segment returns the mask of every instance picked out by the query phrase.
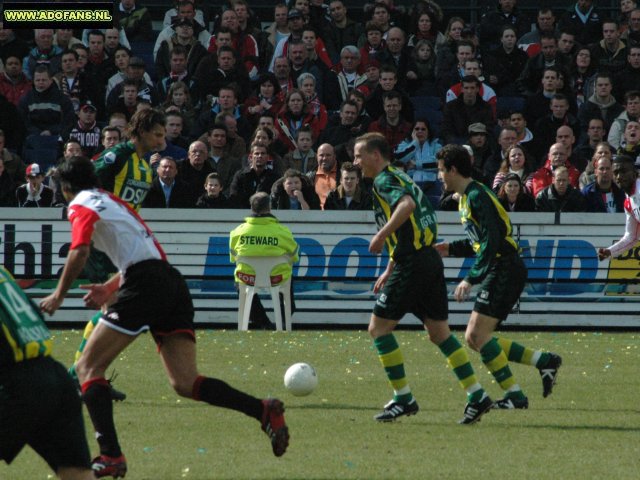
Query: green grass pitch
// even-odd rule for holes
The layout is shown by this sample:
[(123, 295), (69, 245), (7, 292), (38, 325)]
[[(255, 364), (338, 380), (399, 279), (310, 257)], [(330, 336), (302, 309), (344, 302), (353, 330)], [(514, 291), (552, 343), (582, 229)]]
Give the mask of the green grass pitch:
[[(273, 457), (268, 440), (256, 421), (233, 411), (219, 409), (177, 397), (169, 386), (150, 335), (142, 335), (113, 365), (119, 375), (115, 385), (129, 395), (126, 401), (115, 405), (116, 424), (129, 465), (128, 479), (170, 480), (247, 479), (497, 479), (637, 479), (640, 474), (640, 376), (640, 333), (564, 332), (560, 333), (508, 332), (504, 335), (530, 347), (556, 351), (565, 359), (553, 395), (543, 400), (537, 369), (513, 364), (514, 375), (531, 401), (527, 411), (491, 411), (477, 426), (457, 426), (466, 398), (438, 349), (428, 341), (425, 333), (416, 331), (396, 332), (405, 356), (406, 372), (421, 409), (418, 415), (389, 424), (376, 424), (372, 418), (392, 394), (366, 331), (243, 332), (215, 330), (198, 330), (199, 370), (259, 397), (276, 396), (284, 400), (292, 439), (288, 452), (281, 458)], [(312, 364), (319, 374), (319, 387), (309, 397), (293, 397), (285, 391), (282, 380), (288, 365), (302, 361)], [(0, 463), (0, 479), (31, 480), (54, 478), (45, 463), (27, 447), (10, 467)], [(55, 331), (54, 357), (68, 365), (81, 336), (78, 331)], [(494, 398), (500, 397), (500, 390), (475, 353), (469, 353), (480, 380)], [(92, 453), (98, 450), (87, 418), (87, 431)]]

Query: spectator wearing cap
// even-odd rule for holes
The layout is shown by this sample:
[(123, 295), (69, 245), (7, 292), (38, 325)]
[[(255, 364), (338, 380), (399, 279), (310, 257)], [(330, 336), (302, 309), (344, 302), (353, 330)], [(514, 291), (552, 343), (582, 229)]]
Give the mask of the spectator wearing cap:
[(34, 82), (32, 90), (28, 92), (21, 98), (18, 108), (21, 117), (26, 127), (28, 135), (59, 135), (63, 129), (73, 123), (74, 115), (73, 106), (69, 98), (62, 94), (55, 84), (46, 65), (39, 65), (34, 72)]
[(473, 123), (483, 123), (490, 131), (495, 124), (492, 108), (479, 96), (480, 82), (476, 77), (470, 76), (465, 76), (462, 80), (462, 92), (456, 100), (446, 103), (443, 111), (442, 132), (441, 136), (444, 140), (444, 143), (462, 143), (468, 134), (468, 127)]
[(4, 58), (4, 71), (0, 75), (0, 95), (2, 95), (15, 106), (17, 106), (21, 97), (32, 88), (32, 81), (22, 72), (22, 63), (21, 59), (14, 55), (10, 55)]
[(35, 47), (29, 51), (28, 55), (23, 58), (23, 71), (28, 78), (32, 79), (37, 66), (44, 65), (48, 68), (52, 75), (60, 71), (61, 67), (61, 55), (63, 50), (59, 47), (53, 45), (53, 35), (54, 33), (52, 29), (35, 29), (34, 32)]
[(77, 114), (78, 120), (76, 124), (62, 132), (61, 137), (61, 142), (66, 142), (69, 140), (77, 140), (80, 145), (82, 150), (82, 154), (88, 158), (92, 158), (100, 148), (101, 129), (96, 122), (97, 109), (91, 100), (86, 100), (82, 102)]
[[(129, 70), (129, 64), (132, 57), (132, 53), (130, 49), (123, 46), (121, 46), (116, 49), (114, 56), (114, 61), (118, 71), (108, 80), (105, 98), (109, 98), (111, 91), (118, 85), (131, 76), (135, 76), (135, 72)], [(147, 72), (143, 72), (143, 80), (149, 85), (153, 85), (153, 81)], [(137, 58), (134, 62), (138, 62)]]
[(53, 190), (43, 184), (44, 176), (40, 166), (34, 162), (26, 168), (26, 183), (20, 186), (16, 190), (16, 198), (18, 207), (51, 207), (53, 200)]
[[(141, 57), (130, 57), (126, 72), (126, 79), (137, 86), (137, 92), (136, 96), (140, 99), (148, 102), (152, 105), (158, 105), (158, 98), (156, 90), (153, 84), (147, 83), (145, 72), (145, 62)], [(107, 110), (112, 111), (113, 107), (123, 95), (123, 88), (126, 82), (122, 82), (114, 87), (107, 98)]]
[(275, 59), (283, 56), (287, 56), (289, 42), (292, 40), (302, 40), (302, 35), (305, 24), (303, 14), (301, 11), (295, 8), (291, 8), (288, 13), (287, 17), (290, 34), (286, 37), (280, 40), (274, 49), (274, 53), (268, 68), (269, 71), (274, 72), (274, 63)]
[(165, 15), (165, 21), (164, 28), (158, 33), (153, 51), (154, 61), (157, 61), (157, 54), (163, 42), (168, 40), (177, 33), (175, 27), (181, 19), (187, 19), (193, 22), (193, 34), (200, 44), (206, 49), (208, 46), (211, 35), (205, 27), (204, 18), (200, 17), (200, 21), (198, 12), (202, 15), (201, 10), (196, 10), (194, 2), (189, 0), (178, 1), (177, 12), (168, 22)]
[[(183, 79), (188, 75), (190, 78), (194, 74), (199, 63), (207, 53), (206, 49), (200, 44), (195, 35), (195, 27), (196, 23), (188, 18), (178, 17), (174, 26), (175, 33), (167, 40), (163, 41), (159, 49), (155, 60), (157, 76), (160, 79), (170, 76), (176, 80), (181, 80), (188, 84), (188, 80)], [(173, 55), (176, 50), (184, 56), (184, 59), (174, 59)]]
[(483, 169), (487, 165), (491, 163), (491, 160), (495, 153), (494, 143), (490, 137), (486, 126), (483, 123), (477, 122), (472, 124), (468, 128), (468, 138), (466, 143), (472, 148), (474, 157), (474, 166), (483, 172), (482, 178), (484, 182), (485, 173)]
[(147, 8), (136, 5), (136, 0), (120, 0), (114, 12), (115, 19), (120, 27), (124, 30), (129, 40), (133, 42), (142, 41), (148, 41), (152, 40), (153, 32), (151, 14)]

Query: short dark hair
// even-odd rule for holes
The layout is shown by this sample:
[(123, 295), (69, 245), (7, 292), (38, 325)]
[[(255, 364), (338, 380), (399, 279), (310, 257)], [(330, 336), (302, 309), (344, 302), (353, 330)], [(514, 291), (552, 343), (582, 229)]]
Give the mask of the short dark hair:
[(211, 135), (214, 130), (224, 130), (225, 133), (228, 137), (228, 130), (227, 125), (221, 122), (215, 122), (207, 131), (207, 135)]
[(257, 192), (251, 196), (249, 200), (252, 212), (256, 214), (265, 214), (271, 212), (270, 203), (270, 196), (265, 192)]
[(221, 177), (218, 172), (213, 172), (209, 174), (208, 174), (206, 178), (205, 179), (205, 184), (211, 180), (216, 180), (223, 186), (222, 178)]
[(401, 94), (397, 91), (395, 90), (391, 90), (386, 92), (382, 95), (382, 100), (384, 105), (384, 101), (389, 100), (398, 99), (402, 105), (402, 98)]
[(471, 158), (467, 150), (463, 146), (455, 144), (448, 144), (441, 149), (436, 155), (437, 160), (443, 162), (446, 170), (450, 171), (452, 167), (455, 167), (458, 173), (463, 177), (467, 178), (471, 177), (472, 171), (472, 167)]
[(52, 77), (51, 71), (49, 69), (48, 65), (40, 64), (41, 65), (37, 65), (34, 70), (34, 76), (36, 72), (37, 73), (47, 73), (48, 77)]
[(392, 150), (386, 137), (379, 133), (375, 132), (369, 132), (356, 138), (356, 143), (362, 143), (365, 151), (369, 152), (376, 151), (380, 153), (384, 160), (391, 161), (393, 158)]
[(184, 55), (186, 58), (188, 55), (187, 49), (182, 45), (179, 44), (174, 46), (172, 51), (171, 52), (171, 56), (178, 55)]
[(95, 171), (93, 162), (84, 156), (74, 156), (60, 164), (58, 171), (60, 182), (62, 189), (75, 194), (83, 190), (92, 189), (99, 186), (99, 181)]
[(97, 35), (102, 37), (103, 41), (105, 40), (105, 35), (102, 31), (97, 29), (93, 29), (88, 32), (87, 38), (88, 38), (92, 35)]
[(72, 48), (67, 48), (62, 52), (61, 57), (67, 55), (73, 55), (76, 60), (78, 60), (79, 56), (76, 50), (70, 49)]
[(461, 82), (462, 83), (473, 83), (478, 87), (482, 86), (480, 81), (476, 76), (470, 75), (466, 75), (462, 77)]

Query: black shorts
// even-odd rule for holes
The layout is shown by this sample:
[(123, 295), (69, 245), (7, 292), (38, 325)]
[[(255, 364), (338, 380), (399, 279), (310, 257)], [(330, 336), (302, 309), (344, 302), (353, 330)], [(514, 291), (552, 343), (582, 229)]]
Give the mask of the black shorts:
[(519, 255), (515, 254), (498, 258), (491, 266), (487, 275), (480, 285), (473, 310), (479, 313), (504, 321), (508, 317), (523, 291), (527, 278), (527, 269)]
[(126, 270), (124, 282), (117, 293), (117, 298), (100, 320), (119, 332), (131, 335), (137, 335), (143, 331), (150, 330), (156, 342), (160, 343), (163, 336), (179, 333), (186, 333), (195, 339), (193, 322), (194, 312), (191, 296), (187, 285), (180, 272), (165, 261), (157, 260), (147, 260), (133, 265)]
[(376, 316), (392, 320), (399, 320), (407, 313), (413, 313), (421, 322), (426, 319), (439, 320), (448, 320), (448, 300), (442, 259), (435, 249), (431, 247), (426, 247), (412, 255), (408, 256), (397, 262), (393, 271), (377, 299), (373, 311)]
[(0, 375), (0, 459), (10, 464), (25, 445), (31, 446), (48, 464), (55, 471), (61, 467), (90, 468), (90, 455), (85, 433), (80, 394), (75, 383), (62, 365), (49, 357), (20, 362), (9, 368), (2, 367)]

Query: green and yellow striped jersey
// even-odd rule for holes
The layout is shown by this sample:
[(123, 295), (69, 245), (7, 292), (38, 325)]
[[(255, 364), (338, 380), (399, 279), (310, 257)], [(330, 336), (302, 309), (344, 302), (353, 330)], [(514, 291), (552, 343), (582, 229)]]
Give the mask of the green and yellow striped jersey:
[(475, 253), (476, 261), (466, 277), (470, 284), (479, 284), (486, 275), (491, 264), (498, 256), (519, 253), (519, 248), (512, 235), (512, 225), (509, 217), (492, 190), (477, 181), (472, 181), (467, 187), (459, 202), (459, 214), (468, 239), (451, 242), (448, 253), (453, 256), (470, 256)]
[(13, 364), (27, 360), (51, 355), (52, 347), (51, 336), (36, 305), (31, 301), (17, 284), (6, 269), (0, 266), (0, 367)]
[(135, 211), (139, 210), (150, 188), (153, 177), (152, 169), (146, 160), (138, 157), (133, 143), (129, 141), (117, 145), (103, 152), (95, 161), (95, 168), (103, 189), (112, 192), (131, 206)]
[(398, 201), (407, 194), (415, 201), (416, 207), (407, 221), (391, 235), (387, 237), (386, 244), (389, 254), (396, 261), (404, 256), (414, 253), (424, 247), (433, 245), (437, 237), (437, 217), (431, 204), (422, 191), (405, 172), (394, 167), (388, 166), (375, 177), (373, 184), (374, 199), (373, 204), (376, 222), (380, 230), (389, 220)]

